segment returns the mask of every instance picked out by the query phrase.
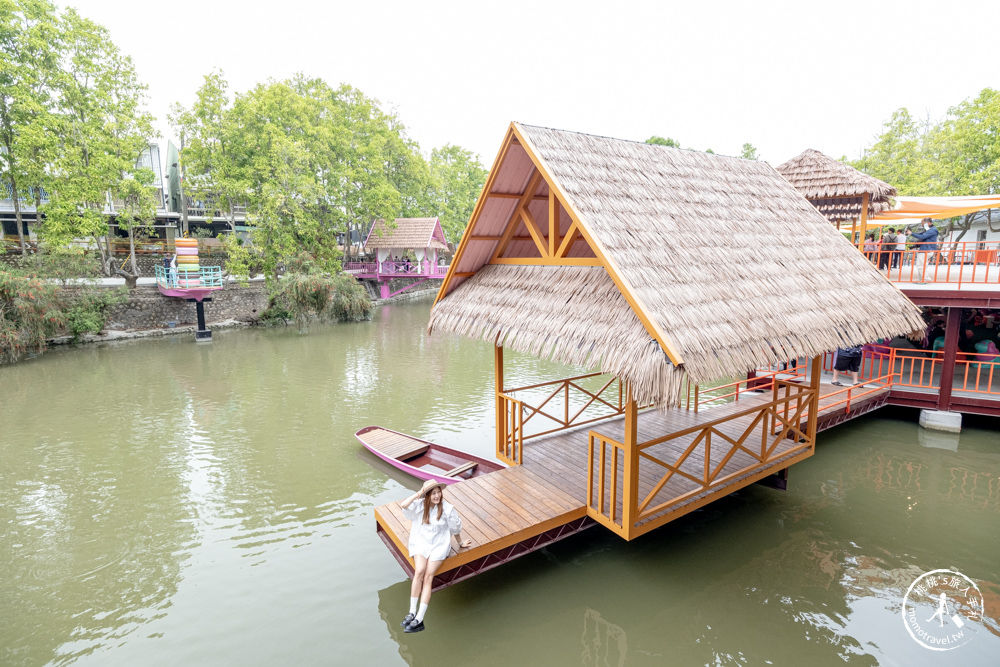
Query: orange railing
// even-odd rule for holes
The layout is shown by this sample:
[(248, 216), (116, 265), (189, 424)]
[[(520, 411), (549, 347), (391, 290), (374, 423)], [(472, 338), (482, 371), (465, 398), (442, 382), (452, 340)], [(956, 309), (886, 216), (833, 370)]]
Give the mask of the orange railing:
[(596, 388), (590, 389), (582, 385), (581, 380), (599, 377), (606, 374), (597, 372), (505, 390), (503, 396), (521, 406), (519, 422), (522, 427), (538, 416), (542, 419), (540, 429), (522, 436), (524, 440), (539, 437), (570, 428), (587, 424), (606, 418), (623, 414), (625, 407), (624, 386), (620, 380), (612, 376)]
[(869, 251), (864, 253), (891, 281), (899, 283), (945, 283), (959, 287), (964, 284), (1000, 284), (1000, 242), (967, 241), (955, 242), (942, 241), (935, 243), (908, 243), (905, 250), (881, 251)]
[(762, 391), (771, 391), (775, 379), (788, 380), (805, 379), (808, 360), (803, 358), (788, 362), (782, 369), (756, 369), (753, 377), (716, 385), (703, 386), (688, 381), (686, 389), (686, 409), (697, 411), (703, 406), (717, 405), (739, 401), (740, 397), (748, 394), (757, 395)]
[(498, 400), (497, 425), (498, 433), (496, 457), (510, 466), (520, 465), (523, 460), (523, 404), (519, 401), (503, 394), (497, 393)]
[[(793, 381), (773, 379), (771, 401), (641, 443), (631, 452), (620, 442), (594, 431), (589, 432), (588, 463), (588, 515), (628, 540), (655, 528), (689, 509), (687, 505), (735, 480), (766, 468), (770, 463), (810, 455), (815, 443), (814, 435), (808, 432), (806, 414), (814, 392), (812, 388)], [(737, 454), (750, 459), (748, 464), (729, 466)], [(685, 480), (670, 486), (675, 477)], [(640, 492), (640, 479), (645, 489)]]

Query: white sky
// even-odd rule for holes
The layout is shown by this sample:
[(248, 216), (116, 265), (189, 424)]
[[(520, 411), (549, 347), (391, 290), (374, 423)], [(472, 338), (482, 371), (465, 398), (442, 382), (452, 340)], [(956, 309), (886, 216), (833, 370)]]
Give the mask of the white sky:
[(576, 1), (512, 0), (501, 2), (426, 0), (341, 0), (306, 2), (299, 0), (169, 0), (157, 3), (132, 0), (80, 0), (68, 4), (109, 29), (116, 44), (134, 59), (140, 76), (149, 86), (150, 107), (165, 138), (171, 135), (165, 116), (171, 103), (190, 105), (205, 73), (221, 68), (235, 91), (244, 91), (269, 78), (282, 79), (300, 71), (335, 85), (346, 82), (395, 110), (424, 152), (451, 142), (473, 151), (490, 168), (510, 120), (639, 141), (655, 134), (676, 139), (685, 147), (738, 156), (744, 141), (756, 145), (760, 157), (776, 165), (811, 147), (834, 157), (856, 158), (873, 141), (893, 111), (904, 106), (919, 118), (941, 119), (948, 108), (988, 87), (1000, 87), (997, 48), (992, 36), (1000, 18), (1000, 0), (901, 1), (841, 0), (837, 2), (745, 0)]

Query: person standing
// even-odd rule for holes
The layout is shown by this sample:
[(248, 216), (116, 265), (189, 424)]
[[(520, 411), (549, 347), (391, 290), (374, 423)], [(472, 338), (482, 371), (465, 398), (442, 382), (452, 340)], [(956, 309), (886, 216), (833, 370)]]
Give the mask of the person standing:
[(404, 517), (411, 521), (408, 548), (410, 557), (414, 559), (414, 573), (412, 581), (409, 613), (404, 618), (401, 624), (407, 634), (425, 630), (423, 621), (431, 595), (434, 576), (451, 551), (451, 536), (455, 537), (460, 549), (472, 546), (472, 539), (461, 540), (462, 522), (456, 509), (442, 498), (445, 484), (428, 479), (418, 492), (400, 502)]
[(865, 256), (874, 264), (876, 260), (876, 253), (878, 249), (878, 243), (875, 239), (874, 233), (869, 233), (866, 237), (864, 245)]
[(923, 231), (911, 234), (911, 238), (920, 244), (915, 249), (917, 250), (918, 278), (919, 283), (926, 283), (926, 267), (929, 256), (936, 256), (939, 249), (938, 239), (939, 237), (939, 232), (930, 218), (924, 218), (922, 222)]
[(905, 250), (906, 238), (903, 228), (901, 227), (896, 230), (896, 239), (895, 252), (893, 256), (892, 268), (899, 268), (903, 263), (903, 254)]
[(838, 348), (836, 361), (833, 372), (833, 379), (831, 384), (837, 386), (844, 386), (838, 379), (839, 372), (850, 372), (853, 380), (854, 386), (861, 388), (866, 386), (859, 383), (858, 378), (863, 352), (863, 346), (852, 346), (850, 347)]
[(895, 235), (890, 228), (886, 228), (883, 233), (881, 238), (879, 260), (878, 266), (880, 270), (888, 270), (892, 253), (895, 248)]

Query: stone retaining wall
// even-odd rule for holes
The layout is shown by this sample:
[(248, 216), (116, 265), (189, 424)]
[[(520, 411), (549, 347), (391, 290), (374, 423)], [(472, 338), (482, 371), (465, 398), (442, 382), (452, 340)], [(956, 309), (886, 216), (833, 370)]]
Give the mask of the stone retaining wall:
[[(113, 330), (151, 329), (166, 327), (168, 322), (175, 322), (179, 325), (197, 323), (196, 304), (181, 298), (163, 296), (155, 286), (141, 285), (131, 292), (127, 302), (111, 310), (106, 329)], [(263, 280), (251, 282), (247, 285), (227, 284), (225, 288), (214, 293), (211, 301), (205, 303), (205, 315), (207, 324), (229, 320), (249, 321), (258, 318), (268, 304), (265, 284)]]

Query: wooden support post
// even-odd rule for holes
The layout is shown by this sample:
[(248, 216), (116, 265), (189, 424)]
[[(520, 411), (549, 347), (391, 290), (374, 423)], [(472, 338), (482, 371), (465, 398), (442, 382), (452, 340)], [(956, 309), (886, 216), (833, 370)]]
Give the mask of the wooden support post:
[(858, 249), (862, 251), (864, 250), (864, 241), (867, 234), (867, 226), (869, 202), (870, 195), (867, 192), (863, 194), (860, 221), (861, 232), (857, 242)]
[[(626, 539), (631, 539), (636, 533), (635, 522), (638, 518), (639, 457), (637, 443), (637, 405), (633, 397), (630, 386), (627, 386), (626, 397), (623, 444), (625, 448), (624, 459), (622, 524), (623, 534)], [(611, 502), (613, 507), (616, 500), (612, 497)]]
[(822, 355), (817, 355), (811, 359), (810, 378), (810, 384), (813, 394), (810, 400), (807, 432), (812, 442), (812, 447), (815, 447), (817, 431), (817, 424), (819, 409), (820, 383), (820, 377), (822, 369)]
[(958, 345), (961, 334), (961, 321), (962, 309), (955, 307), (948, 308), (941, 377), (937, 409), (943, 411), (949, 411), (951, 403), (955, 366), (957, 357)]
[(505, 451), (505, 443), (507, 436), (506, 415), (507, 411), (505, 402), (502, 397), (504, 389), (503, 382), (503, 347), (499, 344), (499, 335), (494, 348), (495, 356), (495, 373), (496, 447), (496, 451), (498, 456)]

